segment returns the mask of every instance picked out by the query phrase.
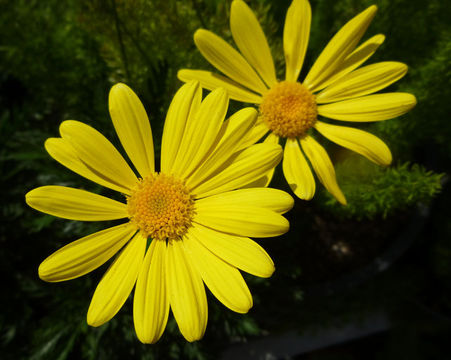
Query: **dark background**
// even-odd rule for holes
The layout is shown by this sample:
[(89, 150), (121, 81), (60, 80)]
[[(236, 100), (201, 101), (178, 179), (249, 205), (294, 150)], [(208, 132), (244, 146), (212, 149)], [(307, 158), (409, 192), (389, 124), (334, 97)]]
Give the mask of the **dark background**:
[[(209, 295), (209, 322), (204, 340), (191, 344), (183, 340), (172, 317), (162, 339), (155, 345), (141, 345), (134, 334), (130, 299), (112, 321), (99, 328), (88, 328), (85, 319), (91, 296), (106, 266), (72, 282), (49, 284), (38, 279), (37, 268), (42, 260), (64, 244), (103, 228), (110, 224), (72, 222), (39, 213), (25, 206), (24, 193), (40, 185), (57, 184), (78, 187), (111, 196), (109, 192), (70, 172), (47, 155), (42, 144), (49, 137), (57, 136), (60, 122), (73, 118), (92, 125), (106, 135), (114, 144), (119, 145), (107, 112), (108, 90), (118, 80), (127, 83), (139, 94), (149, 114), (158, 155), (162, 126), (170, 100), (181, 83), (175, 78), (178, 68), (209, 68), (194, 46), (192, 35), (198, 27), (208, 28), (230, 41), (228, 25), (230, 1), (66, 0), (0, 0), (0, 172), (1, 176), (0, 265), (4, 285), (0, 301), (0, 358), (5, 359), (215, 359), (219, 358), (312, 359), (444, 359), (450, 357), (449, 340), (451, 333), (451, 190), (447, 181), (451, 163), (450, 82), (451, 35), (449, 2), (408, 0), (312, 0), (312, 31), (302, 78), (333, 34), (348, 20), (374, 2), (380, 8), (364, 39), (381, 32), (388, 38), (368, 63), (390, 60), (408, 63), (409, 74), (386, 91), (406, 91), (417, 95), (418, 105), (409, 113), (397, 119), (362, 126), (384, 139), (393, 151), (394, 164), (387, 169), (379, 168), (355, 155), (326, 143), (336, 165), (338, 181), (348, 198), (349, 206), (341, 207), (322, 189), (310, 203), (298, 200), (289, 215), (292, 230), (283, 237), (259, 241), (274, 259), (277, 271), (270, 280), (245, 276), (254, 297), (254, 308), (246, 315), (234, 314)], [(256, 13), (269, 40), (280, 78), (284, 71), (282, 44), (283, 21), (290, 1), (255, 0), (248, 2)], [(288, 189), (278, 168), (272, 186)], [(231, 113), (242, 105), (231, 101)]]

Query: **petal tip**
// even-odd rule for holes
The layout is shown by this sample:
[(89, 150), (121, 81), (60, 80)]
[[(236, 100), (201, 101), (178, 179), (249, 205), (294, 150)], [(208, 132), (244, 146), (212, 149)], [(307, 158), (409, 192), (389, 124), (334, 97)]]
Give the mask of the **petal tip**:
[(343, 193), (341, 191), (340, 194), (333, 194), (334, 196), (341, 205), (345, 206), (347, 205), (347, 201)]
[(385, 42), (386, 36), (383, 34), (378, 34), (376, 35), (372, 38), (375, 44), (380, 45)]
[(208, 95), (212, 94), (216, 94), (218, 97), (220, 101), (228, 101), (228, 93), (226, 89), (222, 87), (220, 87), (215, 89)]
[(248, 6), (241, 0), (233, 0), (231, 6), (231, 13), (230, 17), (231, 19), (235, 11), (239, 11), (238, 5), (239, 6), (244, 6), (242, 5)]
[(290, 211), (294, 206), (294, 198), (288, 194), (287, 194), (290, 198), (289, 203), (288, 203), (286, 211)]
[(125, 84), (123, 83), (117, 83), (111, 87), (109, 94), (109, 103), (110, 109), (112, 104), (116, 97), (125, 95), (128, 93), (133, 92), (132, 89)]
[(196, 30), (193, 36), (194, 40), (197, 46), (197, 41), (202, 39), (202, 37), (203, 37), (209, 33), (209, 31), (205, 29), (201, 28)]
[(50, 282), (50, 272), (47, 268), (44, 260), (39, 266), (38, 271), (38, 275), (41, 280), (48, 282)]
[(37, 208), (39, 201), (39, 191), (44, 187), (40, 187), (33, 189), (26, 193), (25, 196), (25, 201), (28, 206), (32, 208), (37, 210)]
[(375, 4), (374, 4), (370, 6), (364, 11), (367, 11), (368, 13), (375, 14), (377, 12), (378, 8), (379, 7)]
[(81, 125), (82, 126), (89, 126), (77, 120), (66, 120), (62, 122), (59, 127), (59, 130), (61, 137), (65, 137), (66, 139), (71, 136), (69, 134), (73, 128)]
[(105, 318), (105, 315), (101, 313), (103, 309), (99, 309), (93, 306), (92, 305), (92, 301), (91, 304), (88, 310), (87, 317), (86, 316), (87, 324), (90, 326), (94, 327), (98, 327), (102, 325), (107, 322), (110, 318)]
[(123, 89), (127, 90), (130, 89), (125, 83), (122, 83), (120, 82), (115, 84), (111, 87), (110, 91), (110, 95), (112, 91), (115, 91)]
[(34, 189), (32, 190), (31, 190), (25, 194), (25, 201), (30, 207), (31, 205), (29, 203), (30, 200), (32, 200), (32, 194), (35, 189)]
[(185, 87), (189, 88), (193, 87), (194, 88), (193, 91), (197, 91), (197, 90), (200, 86), (200, 82), (197, 80), (194, 79), (189, 81), (184, 85), (182, 86)]
[(177, 77), (180, 81), (185, 82), (183, 79), (184, 78), (183, 74), (185, 74), (187, 69), (180, 69), (179, 71), (178, 69), (177, 76)]

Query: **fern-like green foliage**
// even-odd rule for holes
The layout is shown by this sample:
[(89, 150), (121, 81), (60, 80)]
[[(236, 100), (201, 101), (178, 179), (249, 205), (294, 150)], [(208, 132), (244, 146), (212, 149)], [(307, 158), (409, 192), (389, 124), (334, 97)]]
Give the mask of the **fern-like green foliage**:
[[(379, 215), (385, 218), (399, 210), (403, 210), (420, 202), (427, 203), (441, 190), (441, 181), (444, 175), (434, 173), (417, 164), (405, 163), (386, 168), (381, 167), (355, 154), (335, 165), (338, 182), (348, 201), (348, 206), (340, 206), (336, 200), (323, 191), (322, 194), (324, 207), (335, 214), (346, 218), (371, 219)], [(328, 199), (324, 199), (327, 195)]]

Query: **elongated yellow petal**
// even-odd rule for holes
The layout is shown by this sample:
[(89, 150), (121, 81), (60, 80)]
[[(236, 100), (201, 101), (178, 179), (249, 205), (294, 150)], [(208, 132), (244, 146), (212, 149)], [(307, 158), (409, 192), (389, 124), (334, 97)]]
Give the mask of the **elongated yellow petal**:
[(45, 148), (51, 157), (66, 167), (78, 174), (101, 185), (125, 194), (129, 194), (129, 189), (119, 184), (110, 181), (108, 178), (102, 177), (92, 169), (88, 167), (78, 158), (77, 153), (73, 146), (66, 140), (62, 138), (48, 138), (45, 143)]
[(227, 263), (237, 268), (253, 275), (265, 278), (270, 277), (273, 273), (275, 269), (274, 264), (272, 260), (263, 248), (254, 241), (246, 237), (238, 236), (216, 231), (198, 224), (189, 229), (189, 234), (191, 235), (207, 249)]
[(380, 45), (384, 42), (385, 38), (384, 34), (377, 34), (369, 39), (363, 43), (344, 59), (342, 63), (338, 66), (333, 75), (328, 78), (327, 80), (322, 83), (321, 88), (324, 88), (334, 83), (344, 76), (352, 71), (365, 62), (369, 58), (373, 55)]
[(316, 174), (321, 182), (326, 188), (341, 204), (346, 205), (346, 200), (342, 192), (337, 183), (334, 167), (327, 153), (323, 147), (310, 136), (305, 136), (300, 142), (303, 150), (310, 162)]
[(183, 69), (178, 71), (178, 79), (184, 82), (188, 82), (192, 80), (196, 80), (200, 82), (201, 86), (206, 89), (211, 90), (222, 87), (227, 91), (230, 98), (242, 102), (259, 104), (262, 100), (262, 96), (255, 93), (247, 89), (236, 82), (224, 76), (208, 71)]
[(270, 188), (251, 188), (241, 189), (225, 192), (198, 200), (196, 200), (196, 206), (200, 205), (213, 207), (230, 206), (247, 206), (250, 204), (254, 207), (261, 207), (282, 214), (290, 210), (294, 204), (293, 198), (287, 193), (281, 190)]
[(340, 145), (358, 153), (364, 156), (377, 164), (386, 166), (390, 164), (392, 160), (392, 156), (389, 148), (381, 139), (365, 131), (348, 127), (331, 125), (323, 122), (317, 121), (315, 127), (319, 132), (330, 140)]
[(154, 172), (154, 152), (152, 134), (150, 124), (144, 107), (138, 97), (127, 85), (119, 83), (113, 86), (109, 95), (109, 110), (117, 134), (122, 144), (130, 159), (142, 177), (145, 177)]
[(87, 313), (87, 324), (97, 327), (105, 323), (115, 316), (127, 299), (135, 285), (136, 279), (141, 268), (146, 247), (146, 239), (140, 235), (138, 233), (127, 245), (116, 258), (106, 272), (96, 288)]
[(247, 313), (253, 304), (252, 297), (250, 292), (240, 272), (234, 267), (225, 262), (211, 252), (199, 242), (193, 234), (189, 233), (184, 238), (185, 245), (192, 255), (194, 261), (194, 265), (201, 275), (203, 280), (212, 293), (219, 301), (232, 310), (239, 313)]
[(296, 196), (304, 200), (310, 200), (314, 196), (316, 187), (314, 178), (309, 166), (299, 146), (297, 139), (292, 139), (288, 138), (284, 148), (283, 167), (283, 171), (286, 179), (290, 187)]
[(124, 159), (111, 143), (99, 132), (93, 128), (83, 123), (77, 121), (69, 120), (63, 122), (60, 127), (60, 132), (63, 138), (71, 143), (74, 148), (79, 159), (88, 167), (97, 173), (101, 177), (110, 182), (129, 189), (135, 186), (137, 179), (135, 175)]
[(286, 66), (286, 80), (292, 82), (296, 81), (302, 68), (310, 34), (311, 14), (311, 8), (309, 2), (306, 0), (294, 0), (288, 9), (285, 21), (283, 37), (283, 42)]
[(168, 293), (172, 310), (180, 331), (187, 341), (191, 342), (202, 338), (206, 328), (208, 317), (208, 308), (204, 285), (201, 276), (193, 263), (194, 260), (185, 248), (184, 240), (174, 240), (168, 242), (167, 260), (166, 264), (167, 284)]
[(359, 97), (376, 92), (388, 86), (403, 77), (407, 71), (407, 65), (397, 62), (382, 62), (366, 66), (352, 72), (344, 76), (337, 82), (331, 85), (325, 89), (316, 96), (316, 102), (319, 104), (339, 101), (347, 99)]
[(239, 52), (222, 39), (213, 33), (203, 29), (198, 29), (194, 35), (194, 41), (199, 50), (206, 59), (215, 67), (220, 71), (233, 80), (247, 88), (260, 94), (263, 94), (267, 88), (257, 74)]
[(224, 120), (228, 107), (229, 100), (226, 92), (223, 88), (219, 88), (210, 93), (202, 102), (196, 114), (188, 119), (177, 155), (171, 171), (181, 178), (186, 178), (201, 162), (207, 155), (215, 141)]
[(282, 155), (282, 150), (279, 145), (267, 144), (256, 144), (244, 150), (224, 165), (223, 169), (218, 169), (211, 178), (202, 183), (198, 187), (191, 189), (197, 198), (209, 196), (219, 193), (243, 187), (264, 176), (269, 170), (277, 165), (281, 159)]
[(175, 161), (185, 129), (188, 118), (196, 114), (202, 99), (202, 90), (198, 81), (190, 81), (179, 89), (172, 100), (165, 121), (162, 139), (161, 152), (161, 171), (167, 174), (171, 173), (174, 161)]
[[(246, 187), (250, 188), (261, 187), (268, 187), (271, 182), (275, 171), (275, 167), (274, 167), (268, 171), (264, 176), (251, 183), (246, 185)], [(262, 143), (278, 144), (279, 142), (279, 137), (272, 132), (271, 131)]]
[(72, 242), (55, 252), (43, 261), (39, 267), (39, 276), (43, 281), (54, 282), (64, 281), (79, 277), (88, 273), (105, 263), (132, 237), (136, 230), (127, 223), (100, 231)]
[(134, 297), (133, 314), (135, 330), (138, 337), (141, 342), (151, 344), (157, 342), (163, 333), (167, 323), (169, 311), (169, 296), (167, 292), (166, 256), (167, 252), (165, 241), (153, 240), (150, 245), (144, 260), (144, 262), (137, 280)]
[(262, 117), (259, 116), (254, 126), (242, 140), (240, 145), (237, 150), (241, 150), (246, 148), (254, 144), (264, 137), (264, 135), (268, 133), (269, 129), (267, 125), (263, 120)]
[(195, 223), (203, 225), (213, 229), (241, 236), (260, 237), (270, 237), (282, 235), (288, 231), (289, 227), (288, 221), (281, 215), (273, 211), (264, 208), (252, 206), (245, 206), (241, 204), (227, 205), (220, 205), (220, 202), (206, 203), (202, 203), (196, 202), (196, 208), (197, 214), (193, 220)]
[(407, 93), (385, 93), (381, 94), (376, 94), (329, 104), (318, 106), (318, 114), (322, 116), (338, 120), (363, 122), (380, 121), (390, 119), (401, 115), (412, 109), (416, 104), (416, 99), (414, 95)]
[(237, 112), (224, 122), (218, 136), (219, 140), (216, 146), (209, 156), (205, 159), (191, 176), (187, 179), (186, 183), (188, 187), (193, 188), (200, 184), (204, 180), (222, 166), (224, 162), (232, 156), (239, 146), (242, 139), (250, 130), (254, 124), (257, 117), (257, 112), (254, 108), (245, 108)]
[(270, 88), (277, 82), (275, 72), (274, 62), (265, 36), (257, 19), (250, 8), (241, 0), (234, 0), (231, 5), (230, 26), (233, 38), (238, 48), (247, 60), (256, 70), (261, 77)]
[(26, 201), (29, 206), (39, 211), (55, 216), (72, 220), (93, 221), (98, 221), (111, 220), (125, 218), (128, 216), (126, 204), (83, 190), (61, 186), (44, 186), (32, 190), (26, 194)]
[(314, 64), (305, 78), (304, 83), (310, 91), (314, 92), (322, 89), (322, 83), (332, 76), (343, 61), (354, 49), (368, 27), (376, 12), (377, 8), (375, 5), (372, 5), (345, 24), (329, 42)]

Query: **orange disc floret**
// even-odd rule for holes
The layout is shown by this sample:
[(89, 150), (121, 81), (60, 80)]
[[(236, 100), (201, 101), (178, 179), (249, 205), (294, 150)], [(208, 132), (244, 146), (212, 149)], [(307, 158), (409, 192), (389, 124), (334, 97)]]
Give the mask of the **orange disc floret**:
[(194, 215), (194, 200), (184, 182), (172, 176), (168, 175), (155, 173), (145, 178), (140, 180), (132, 192), (127, 198), (127, 208), (130, 220), (145, 236), (155, 239), (179, 239), (187, 230), (191, 226), (191, 222)]
[(297, 82), (282, 81), (278, 83), (266, 92), (263, 97), (263, 100), (259, 108), (261, 116), (272, 132), (279, 136), (289, 138), (293, 138), (301, 136), (307, 132), (315, 123), (317, 119), (317, 107), (314, 95), (304, 86)]

